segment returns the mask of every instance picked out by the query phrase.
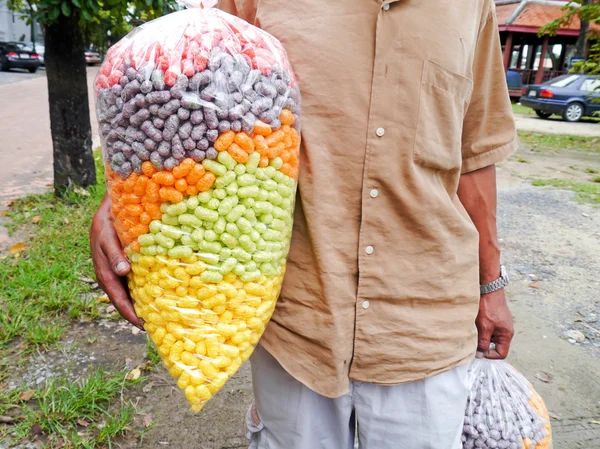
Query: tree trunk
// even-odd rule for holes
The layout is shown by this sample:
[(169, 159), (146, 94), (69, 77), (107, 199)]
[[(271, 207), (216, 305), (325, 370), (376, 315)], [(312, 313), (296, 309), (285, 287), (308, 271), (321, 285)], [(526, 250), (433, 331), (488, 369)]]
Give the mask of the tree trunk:
[(95, 165), (91, 145), (91, 130), (84, 45), (79, 25), (79, 11), (74, 8), (69, 18), (61, 14), (53, 24), (46, 26), (45, 39), (45, 53), (54, 162), (54, 184), (56, 193), (61, 194), (65, 189), (77, 186), (86, 187), (96, 183)]
[[(580, 28), (578, 38), (575, 45), (574, 57), (579, 58), (585, 58), (586, 55), (587, 37), (589, 29), (589, 21), (580, 19)], [(592, 3), (592, 0), (583, 0), (582, 4), (587, 5)]]

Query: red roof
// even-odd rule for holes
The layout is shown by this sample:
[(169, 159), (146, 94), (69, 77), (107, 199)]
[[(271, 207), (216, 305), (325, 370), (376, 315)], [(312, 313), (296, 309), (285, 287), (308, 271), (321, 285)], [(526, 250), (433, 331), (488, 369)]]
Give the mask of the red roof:
[[(527, 0), (525, 6), (519, 3), (501, 4), (496, 6), (498, 21), (500, 28), (515, 27), (524, 28), (522, 27), (531, 28), (531, 32), (538, 32), (540, 28), (549, 23), (564, 16), (565, 13), (560, 6), (541, 3), (535, 3)], [(579, 18), (575, 15), (569, 23), (562, 26), (560, 31), (571, 32), (578, 31), (580, 27), (580, 23)], [(600, 25), (592, 23), (590, 29), (600, 33)], [(518, 8), (522, 9), (514, 19), (509, 23), (510, 19)]]

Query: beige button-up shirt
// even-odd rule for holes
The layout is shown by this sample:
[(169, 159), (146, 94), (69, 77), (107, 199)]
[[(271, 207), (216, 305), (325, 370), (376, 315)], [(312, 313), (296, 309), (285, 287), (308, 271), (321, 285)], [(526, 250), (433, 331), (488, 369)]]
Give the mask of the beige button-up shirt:
[(286, 48), (302, 91), (302, 140), (300, 176), (293, 237), (284, 286), (275, 312), (261, 342), (289, 373), (316, 392), (332, 398), (348, 392), (349, 379), (380, 384), (393, 384), (414, 381), (443, 372), (469, 360), (477, 349), (475, 321), (479, 298), (478, 233), (456, 194), (460, 175), (501, 161), (518, 147), (505, 79), (493, 0), (355, 0), (333, 1), (303, 0), (221, 0), (220, 7), (260, 26), (278, 38)]

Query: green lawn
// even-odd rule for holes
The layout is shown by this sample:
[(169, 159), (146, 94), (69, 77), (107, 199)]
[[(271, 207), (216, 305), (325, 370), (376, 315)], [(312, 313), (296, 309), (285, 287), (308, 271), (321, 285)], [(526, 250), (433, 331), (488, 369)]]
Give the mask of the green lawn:
[[(126, 379), (124, 371), (114, 368), (110, 372), (99, 369), (88, 376), (77, 381), (66, 379), (52, 379), (32, 389), (22, 386), (11, 390), (4, 384), (15, 364), (25, 363), (33, 351), (55, 350), (72, 319), (81, 318), (93, 319), (99, 315), (98, 291), (93, 291), (91, 280), (94, 276), (89, 250), (88, 232), (92, 217), (105, 191), (103, 172), (98, 170), (98, 185), (79, 193), (68, 192), (64, 197), (58, 198), (52, 193), (32, 195), (16, 200), (7, 211), (9, 232), (21, 236), (8, 253), (0, 254), (0, 387), (0, 415), (18, 416), (12, 424), (0, 426), (0, 441), (8, 441), (9, 435), (12, 443), (28, 440), (33, 427), (39, 427), (49, 447), (63, 447), (61, 441), (69, 443), (67, 447), (86, 449), (114, 447), (114, 440), (130, 427), (135, 412), (133, 405), (123, 397), (123, 392), (135, 382)], [(103, 167), (97, 153), (97, 167)], [(158, 357), (149, 351), (155, 362)]]
[(533, 151), (539, 152), (548, 150), (553, 151), (558, 151), (566, 149), (596, 153), (600, 153), (600, 137), (591, 137), (557, 134), (547, 134), (535, 132), (519, 130), (518, 133), (521, 143)]
[(537, 186), (550, 186), (573, 191), (577, 193), (578, 199), (581, 201), (596, 204), (600, 204), (600, 177), (596, 177), (590, 182), (585, 182), (562, 179), (537, 179), (532, 182), (532, 185)]
[(30, 348), (47, 347), (60, 339), (69, 322), (61, 317), (67, 315), (75, 319), (85, 314), (94, 317), (97, 313), (97, 304), (91, 293), (90, 279), (94, 277), (89, 250), (89, 239), (88, 235), (91, 219), (100, 202), (105, 190), (103, 174), (98, 170), (98, 184), (79, 194), (71, 192), (60, 198), (51, 193), (32, 195), (16, 200), (8, 211), (10, 233), (17, 231), (26, 236), (8, 255), (3, 255), (0, 261), (0, 284), (2, 288), (0, 295), (0, 350), (16, 337), (24, 337)]
[(535, 114), (534, 110), (528, 107), (523, 106), (517, 103), (512, 103), (512, 107), (513, 111), (514, 114), (529, 115), (535, 115)]

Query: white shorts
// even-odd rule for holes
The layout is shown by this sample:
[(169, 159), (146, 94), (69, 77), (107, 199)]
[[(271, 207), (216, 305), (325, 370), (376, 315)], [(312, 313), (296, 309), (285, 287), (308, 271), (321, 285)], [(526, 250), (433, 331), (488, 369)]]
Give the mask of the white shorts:
[(410, 383), (388, 386), (352, 381), (349, 393), (339, 398), (331, 399), (317, 394), (292, 377), (279, 364), (263, 347), (258, 346), (251, 357), (251, 361), (255, 401), (248, 411), (247, 426), (251, 449), (354, 449), (356, 435), (360, 449), (460, 449), (464, 415), (468, 393), (468, 365), (463, 365), (438, 375), (423, 380)]

